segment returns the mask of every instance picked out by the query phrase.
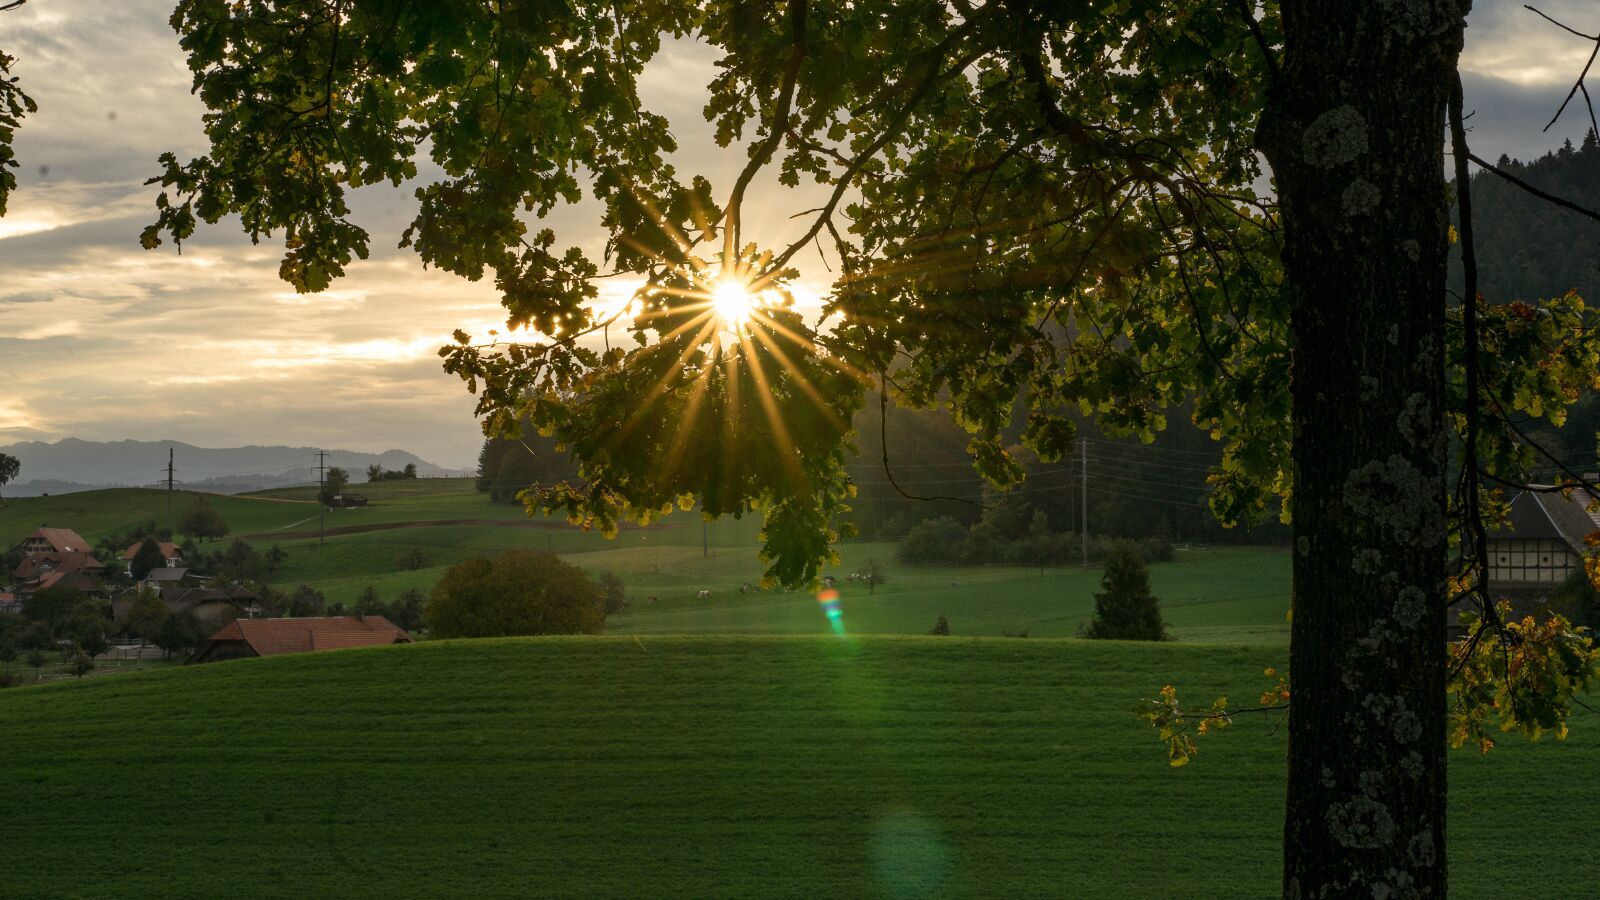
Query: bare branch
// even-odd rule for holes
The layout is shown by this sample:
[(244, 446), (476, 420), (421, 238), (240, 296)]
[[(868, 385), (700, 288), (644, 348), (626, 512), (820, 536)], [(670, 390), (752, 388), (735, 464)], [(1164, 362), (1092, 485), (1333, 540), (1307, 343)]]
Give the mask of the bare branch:
[(1504, 179), (1529, 193), (1546, 201), (1579, 214), (1596, 221), (1600, 221), (1600, 214), (1562, 198), (1543, 191), (1523, 180), (1469, 152), (1465, 155), (1476, 165)]

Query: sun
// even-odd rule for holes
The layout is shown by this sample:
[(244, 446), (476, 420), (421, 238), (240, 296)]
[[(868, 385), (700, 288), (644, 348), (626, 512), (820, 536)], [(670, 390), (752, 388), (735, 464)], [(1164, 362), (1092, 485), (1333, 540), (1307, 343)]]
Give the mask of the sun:
[(722, 278), (717, 281), (711, 292), (712, 307), (717, 317), (724, 326), (736, 330), (748, 323), (760, 301), (757, 296), (749, 291), (746, 285), (734, 279)]

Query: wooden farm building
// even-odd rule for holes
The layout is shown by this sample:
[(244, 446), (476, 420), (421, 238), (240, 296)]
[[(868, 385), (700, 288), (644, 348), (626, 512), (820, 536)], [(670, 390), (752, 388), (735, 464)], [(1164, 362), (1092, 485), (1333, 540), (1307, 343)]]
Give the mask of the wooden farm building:
[(24, 555), (39, 552), (74, 553), (88, 554), (92, 552), (92, 546), (73, 529), (41, 527), (30, 534), (17, 546)]
[(225, 626), (210, 637), (209, 642), (188, 661), (193, 663), (412, 642), (410, 635), (382, 616), (349, 616), (260, 619), (239, 619)]
[(1547, 594), (1573, 574), (1582, 571), (1587, 535), (1600, 529), (1600, 513), (1587, 513), (1588, 496), (1577, 492), (1569, 498), (1558, 492), (1525, 491), (1513, 498), (1506, 524), (1488, 532), (1489, 589), (1501, 593)]

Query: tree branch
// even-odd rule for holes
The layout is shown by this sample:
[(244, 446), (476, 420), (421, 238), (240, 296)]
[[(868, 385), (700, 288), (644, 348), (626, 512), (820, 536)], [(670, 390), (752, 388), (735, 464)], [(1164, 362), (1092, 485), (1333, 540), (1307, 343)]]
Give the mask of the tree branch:
[(1600, 213), (1587, 209), (1572, 202), (1545, 192), (1473, 154), (1467, 152), (1467, 158), (1480, 167), (1504, 179), (1527, 192), (1546, 201), (1579, 214), (1596, 221), (1600, 221)]

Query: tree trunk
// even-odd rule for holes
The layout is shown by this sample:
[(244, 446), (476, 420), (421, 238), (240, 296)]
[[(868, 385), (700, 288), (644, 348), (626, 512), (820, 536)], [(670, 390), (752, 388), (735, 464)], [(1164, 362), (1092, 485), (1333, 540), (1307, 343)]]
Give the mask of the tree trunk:
[(1444, 118), (1469, 0), (1300, 0), (1282, 5), (1286, 50), (1259, 134), (1259, 145), (1272, 163), (1283, 209), (1284, 259), (1291, 298), (1294, 495), (1292, 686), (1283, 890), (1285, 898), (1445, 896), (1445, 669), (1446, 454), (1443, 368), (1447, 219), (1443, 152)]

